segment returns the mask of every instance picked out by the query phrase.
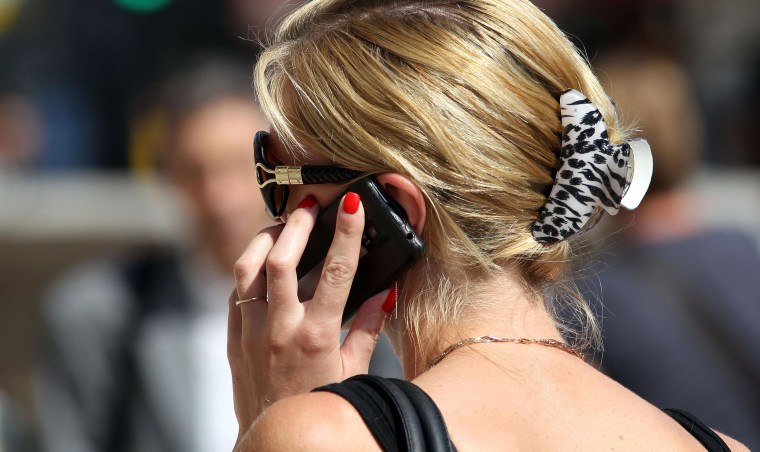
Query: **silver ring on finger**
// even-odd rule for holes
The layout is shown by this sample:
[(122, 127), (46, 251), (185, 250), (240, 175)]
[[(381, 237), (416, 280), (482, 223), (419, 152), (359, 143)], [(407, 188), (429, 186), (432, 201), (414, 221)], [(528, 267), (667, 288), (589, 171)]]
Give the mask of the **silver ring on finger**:
[(254, 297), (242, 299), (240, 299), (235, 302), (236, 306), (240, 306), (243, 304), (254, 301), (262, 301), (266, 303), (268, 303), (268, 297), (266, 296), (257, 296), (259, 297)]

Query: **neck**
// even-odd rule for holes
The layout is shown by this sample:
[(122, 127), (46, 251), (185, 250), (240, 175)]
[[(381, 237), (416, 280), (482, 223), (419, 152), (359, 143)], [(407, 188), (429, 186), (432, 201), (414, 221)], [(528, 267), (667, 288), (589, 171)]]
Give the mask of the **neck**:
[[(545, 309), (543, 299), (528, 289), (512, 271), (506, 271), (498, 275), (481, 281), (476, 284), (468, 284), (468, 303), (459, 318), (453, 319), (443, 327), (426, 324), (420, 325), (419, 340), (407, 334), (397, 334), (404, 329), (404, 320), (401, 316), (392, 323), (390, 336), (403, 365), (406, 378), (411, 380), (428, 369), (430, 362), (447, 347), (467, 338), (486, 335), (530, 339), (547, 339), (562, 340), (556, 325)], [(455, 353), (467, 353), (464, 349)], [(403, 313), (403, 300), (400, 307)]]

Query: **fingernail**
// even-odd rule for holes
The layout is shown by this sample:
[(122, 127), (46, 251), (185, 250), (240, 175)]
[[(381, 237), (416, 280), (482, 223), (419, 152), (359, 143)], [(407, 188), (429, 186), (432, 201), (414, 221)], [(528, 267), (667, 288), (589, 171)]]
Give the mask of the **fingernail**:
[(397, 298), (397, 287), (394, 283), (394, 285), (389, 292), (382, 306), (382, 310), (387, 313), (390, 313), (394, 308), (396, 304)]
[(298, 204), (297, 208), (304, 208), (308, 209), (312, 207), (316, 204), (316, 198), (312, 195), (310, 195), (305, 198)]
[(358, 211), (360, 203), (360, 196), (356, 193), (352, 192), (348, 192), (345, 196), (343, 204), (343, 211), (349, 214), (354, 214)]

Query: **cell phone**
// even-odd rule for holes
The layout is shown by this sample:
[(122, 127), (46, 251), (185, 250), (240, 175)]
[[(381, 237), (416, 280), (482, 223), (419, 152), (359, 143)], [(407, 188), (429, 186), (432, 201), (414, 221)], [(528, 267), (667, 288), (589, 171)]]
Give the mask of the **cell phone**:
[[(425, 245), (408, 221), (406, 214), (400, 206), (384, 192), (375, 177), (370, 176), (359, 180), (348, 187), (346, 191), (359, 194), (365, 211), (365, 224), (357, 270), (350, 291), (341, 323), (345, 325), (355, 316), (363, 302), (372, 296), (388, 288), (425, 254)], [(334, 202), (320, 212), (314, 228), (310, 234), (306, 248), (297, 268), (299, 300), (303, 301), (311, 299), (321, 276), (323, 264), (334, 235), (341, 195)]]

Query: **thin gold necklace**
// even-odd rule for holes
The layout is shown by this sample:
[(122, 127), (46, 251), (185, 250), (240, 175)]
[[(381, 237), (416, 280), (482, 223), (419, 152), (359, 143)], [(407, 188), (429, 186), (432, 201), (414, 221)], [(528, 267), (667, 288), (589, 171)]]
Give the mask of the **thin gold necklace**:
[(430, 361), (428, 369), (432, 368), (452, 352), (464, 346), (481, 343), (506, 342), (520, 344), (536, 344), (556, 348), (582, 359), (584, 359), (583, 355), (577, 350), (565, 343), (554, 339), (537, 339), (515, 338), (509, 338), (489, 335), (481, 336), (464, 339), (448, 347)]

